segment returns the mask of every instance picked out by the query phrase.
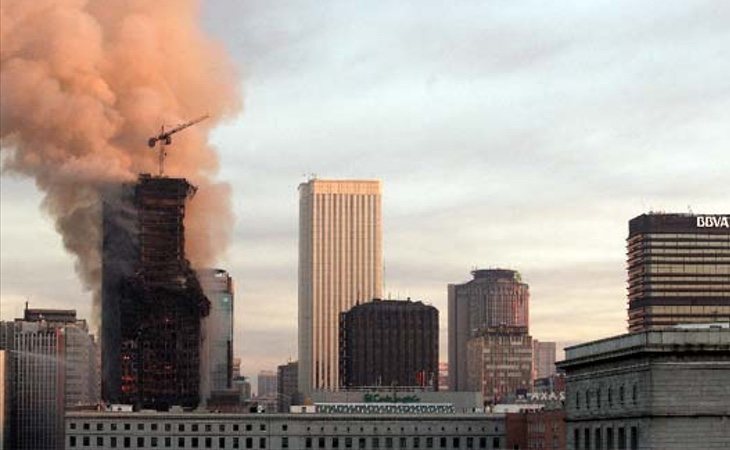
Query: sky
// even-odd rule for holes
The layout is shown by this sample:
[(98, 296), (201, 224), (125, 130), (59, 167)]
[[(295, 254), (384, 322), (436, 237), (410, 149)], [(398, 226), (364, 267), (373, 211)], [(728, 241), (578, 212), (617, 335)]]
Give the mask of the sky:
[[(391, 297), (420, 299), (440, 309), (442, 360), (446, 360), (447, 284), (467, 281), (473, 268), (505, 267), (518, 270), (531, 289), (530, 330), (533, 337), (543, 341), (580, 342), (622, 333), (626, 330), (625, 243), (628, 219), (648, 211), (730, 213), (730, 6), (730, 2), (673, 0), (561, 1), (288, 1), (219, 0), (202, 4), (202, 27), (223, 44), (235, 62), (242, 86), (243, 113), (214, 130), (210, 140), (221, 156), (220, 180), (231, 183), (236, 221), (233, 242), (219, 265), (231, 272), (236, 284), (234, 353), (242, 358), (244, 374), (251, 375), (297, 358), (297, 185), (313, 174), (321, 178), (375, 178), (383, 181), (385, 293)], [(83, 318), (91, 314), (91, 295), (84, 291), (52, 222), (40, 209), (41, 196), (31, 181), (4, 172), (0, 180), (0, 314), (4, 320), (20, 316), (26, 299), (35, 307), (75, 308)]]

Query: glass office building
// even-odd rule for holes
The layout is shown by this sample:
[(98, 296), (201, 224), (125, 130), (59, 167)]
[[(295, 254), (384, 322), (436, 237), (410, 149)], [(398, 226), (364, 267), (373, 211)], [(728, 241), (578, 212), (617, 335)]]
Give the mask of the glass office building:
[(628, 326), (630, 332), (671, 327), (678, 324), (721, 322), (730, 322), (730, 215), (707, 215), (651, 213), (637, 216), (629, 222), (629, 233), (627, 249), (628, 263), (628, 291), (629, 303)]

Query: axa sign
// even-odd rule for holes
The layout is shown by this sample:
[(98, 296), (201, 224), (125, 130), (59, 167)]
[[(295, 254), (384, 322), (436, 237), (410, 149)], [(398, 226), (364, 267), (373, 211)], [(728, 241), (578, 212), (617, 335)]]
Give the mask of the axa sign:
[(729, 216), (696, 216), (696, 226), (699, 228), (730, 228), (730, 220)]

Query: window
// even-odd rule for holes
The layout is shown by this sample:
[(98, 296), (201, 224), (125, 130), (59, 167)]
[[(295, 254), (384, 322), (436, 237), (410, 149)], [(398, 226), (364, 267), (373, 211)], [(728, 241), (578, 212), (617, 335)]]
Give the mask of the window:
[(171, 431), (171, 424), (167, 423), (166, 423), (164, 427), (165, 431)]
[(288, 427), (288, 425), (287, 424), (283, 424), (282, 427), (282, 431), (287, 431)]
[(223, 437), (219, 437), (218, 447), (221, 448), (225, 448), (225, 438)]
[(426, 448), (433, 448), (433, 443), (434, 445), (433, 438), (434, 437), (427, 437), (426, 440)]
[(194, 448), (198, 448), (199, 446), (199, 438), (197, 437), (193, 437), (191, 440), (191, 447)]
[(624, 406), (624, 387), (622, 386), (620, 386), (619, 391), (619, 402), (620, 406)]
[(142, 423), (138, 423), (137, 426), (137, 430), (143, 431), (144, 429), (144, 424)]
[(117, 429), (117, 424), (115, 423), (111, 423), (110, 425), (110, 429), (114, 431), (118, 430)]
[(83, 425), (83, 429), (86, 430), (90, 430), (90, 424), (88, 423), (84, 423)]
[[(205, 441), (205, 448), (212, 448), (212, 438), (210, 437), (206, 437), (204, 443)], [(207, 429), (207, 426), (206, 427)]]
[(608, 406), (611, 407), (613, 406), (613, 396), (612, 389), (610, 386), (608, 389), (608, 394), (607, 398), (608, 402)]
[(197, 424), (192, 424), (191, 427), (191, 431), (195, 432), (199, 431), (199, 425)]
[(441, 437), (440, 440), (440, 448), (446, 448), (447, 444), (447, 438), (443, 437)]
[(102, 447), (103, 445), (103, 437), (99, 436), (96, 439), (96, 446), (98, 447)]
[(246, 431), (251, 431), (252, 429), (252, 425), (250, 424), (246, 424), (245, 427)]
[(232, 444), (234, 449), (240, 448), (240, 442), (238, 437), (234, 437), (233, 440), (233, 444)]
[(97, 431), (103, 431), (103, 423), (97, 423), (96, 428)]
[[(131, 446), (131, 437), (124, 437), (123, 444), (124, 448), (130, 448)], [(181, 447), (184, 447), (184, 445), (181, 445)]]
[(348, 437), (346, 437), (345, 440), (345, 448), (352, 448), (352, 438)]
[(635, 383), (632, 387), (632, 404), (635, 405), (636, 405), (637, 401), (637, 386)]
[(479, 448), (482, 449), (486, 449), (487, 447), (487, 439), (484, 437), (480, 437), (479, 444)]
[(399, 447), (402, 448), (407, 448), (407, 438), (405, 437), (400, 437), (399, 442)]
[(110, 437), (110, 447), (112, 448), (116, 448), (117, 446), (117, 437)]
[(76, 436), (70, 436), (69, 441), (69, 446), (71, 447), (75, 447), (76, 445)]
[(225, 426), (226, 425), (223, 424), (219, 425), (219, 430), (220, 432), (224, 432), (225, 430)]
[(289, 448), (289, 444), (288, 437), (282, 437), (282, 442), (281, 440), (282, 446), (282, 448)]
[(205, 427), (205, 431), (208, 432), (212, 431), (212, 425), (210, 424), (206, 424)]
[(638, 429), (635, 425), (631, 427), (630, 436), (630, 450), (638, 450)]
[(466, 444), (467, 448), (474, 448), (474, 441), (473, 437), (467, 437), (466, 440)]
[(253, 448), (253, 438), (249, 437), (247, 437), (245, 443), (245, 448), (249, 449)]
[(138, 437), (137, 440), (137, 447), (140, 448), (144, 448), (144, 437)]
[(588, 428), (584, 428), (584, 449), (587, 450), (591, 450), (591, 435), (590, 431), (592, 431)]
[(626, 437), (625, 428), (623, 427), (619, 427), (618, 430), (618, 450), (626, 450)]
[(575, 427), (573, 434), (573, 448), (577, 450), (581, 449), (580, 448), (580, 430), (576, 428)]
[(183, 432), (185, 431), (185, 425), (183, 424), (179, 424), (178, 427), (178, 431)]
[(131, 430), (131, 424), (127, 423), (125, 423), (124, 426), (124, 430)]
[(598, 388), (596, 394), (596, 396), (597, 408), (601, 409), (601, 395), (602, 393), (600, 388)]
[(590, 410), (590, 396), (591, 392), (588, 390), (587, 389), (585, 396), (585, 403), (587, 411), (589, 408)]
[(393, 449), (393, 441), (392, 437), (386, 437), (385, 440), (385, 448), (391, 449), (392, 447)]
[(261, 437), (259, 440), (259, 448), (262, 449), (266, 449), (266, 439), (265, 437)]
[(578, 410), (580, 410), (580, 391), (576, 392), (575, 403), (575, 408)]
[(359, 438), (358, 441), (358, 448), (365, 448), (366, 443), (366, 439), (364, 438)]
[(234, 424), (233, 427), (233, 431), (239, 431), (239, 424)]
[(494, 438), (493, 439), (493, 448), (495, 448), (496, 449), (500, 447), (500, 438), (496, 437)]
[(312, 448), (312, 438), (310, 437), (306, 437), (305, 442), (305, 448)]
[(178, 447), (180, 448), (184, 448), (185, 446), (185, 439), (183, 437), (179, 437), (178, 440)]
[(156, 431), (158, 428), (158, 424), (154, 423), (150, 425), (152, 431)]
[(70, 423), (69, 427), (71, 430), (75, 430), (76, 428), (76, 423), (72, 422), (73, 423)]
[(595, 450), (602, 450), (603, 444), (602, 436), (602, 432), (601, 428), (597, 428), (596, 430), (595, 428)]
[(459, 448), (460, 446), (460, 438), (458, 437), (454, 437), (452, 440), (452, 446), (456, 448)]
[(336, 438), (332, 438), (332, 447), (334, 448), (338, 448), (339, 446), (339, 442), (338, 438), (334, 437)]
[(158, 438), (156, 437), (151, 437), (151, 441), (150, 443), (151, 447), (157, 447), (158, 445)]
[(266, 429), (266, 425), (263, 423), (261, 423), (259, 429), (260, 427), (260, 431), (265, 431)]
[(413, 440), (413, 448), (420, 448), (420, 438), (418, 437), (414, 437)]
[(325, 438), (323, 437), (319, 437), (318, 442), (318, 448), (325, 448)]
[(90, 444), (90, 438), (88, 436), (84, 436), (82, 440), (82, 444), (84, 447), (88, 447)]
[(380, 448), (380, 444), (379, 439), (380, 438), (374, 437), (372, 439), (372, 448)]
[(170, 437), (165, 437), (164, 440), (164, 446), (167, 447), (171, 447), (172, 445), (172, 438)]

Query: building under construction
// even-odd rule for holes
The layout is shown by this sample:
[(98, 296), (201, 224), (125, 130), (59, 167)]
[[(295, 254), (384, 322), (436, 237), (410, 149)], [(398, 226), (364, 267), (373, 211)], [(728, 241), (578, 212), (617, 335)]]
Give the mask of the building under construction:
[(200, 335), (201, 319), (209, 313), (209, 303), (194, 272), (185, 256), (184, 218), (186, 201), (194, 194), (195, 188), (184, 179), (141, 175), (136, 184), (119, 186), (104, 193), (102, 268), (102, 345), (103, 397), (106, 402), (132, 404), (139, 408), (165, 410), (174, 405), (193, 407), (199, 403), (200, 367)]

